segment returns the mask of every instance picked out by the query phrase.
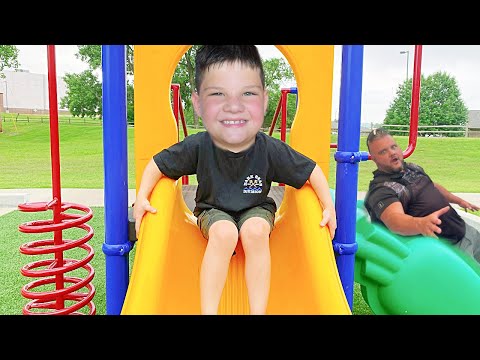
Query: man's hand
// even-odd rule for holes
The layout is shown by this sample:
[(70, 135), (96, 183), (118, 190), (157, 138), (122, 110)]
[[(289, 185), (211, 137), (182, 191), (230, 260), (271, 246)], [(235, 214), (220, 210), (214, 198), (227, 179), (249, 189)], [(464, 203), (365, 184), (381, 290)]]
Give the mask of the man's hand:
[(337, 226), (336, 217), (335, 211), (329, 210), (328, 208), (323, 211), (323, 218), (321, 222), (320, 221), (320, 226), (324, 227), (327, 224), (330, 232), (331, 238), (333, 240)]
[(473, 211), (477, 211), (480, 210), (480, 207), (477, 206), (467, 201), (462, 199), (462, 200), (458, 202), (458, 205), (462, 208), (467, 212), (469, 210)]
[(134, 205), (133, 210), (133, 216), (135, 220), (135, 225), (136, 235), (138, 239), (140, 225), (144, 215), (147, 211), (151, 213), (156, 213), (156, 209), (150, 205), (150, 202), (146, 199), (141, 199), (139, 200), (137, 199)]
[(423, 217), (418, 217), (414, 218), (415, 223), (419, 231), (422, 235), (437, 238), (439, 237), (435, 234), (440, 234), (441, 230), (439, 226), (442, 222), (440, 219), (441, 216), (447, 212), (451, 208), (448, 206), (440, 209), (434, 212), (427, 216)]

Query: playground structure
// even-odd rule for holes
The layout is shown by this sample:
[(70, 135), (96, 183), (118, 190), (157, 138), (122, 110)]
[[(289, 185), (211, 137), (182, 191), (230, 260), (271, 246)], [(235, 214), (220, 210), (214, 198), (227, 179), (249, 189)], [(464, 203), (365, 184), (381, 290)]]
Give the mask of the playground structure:
[[(195, 223), (195, 219), (185, 204), (180, 183), (164, 178), (156, 185), (151, 197), (151, 204), (158, 209), (157, 214), (147, 214), (142, 222), (131, 279), (122, 309), (122, 314), (198, 314), (200, 310), (198, 273), (206, 242)], [(337, 270), (331, 241), (326, 228), (321, 229), (318, 224), (321, 218), (321, 209), (312, 188), (307, 185), (298, 192), (287, 186), (282, 203), (278, 211), (276, 225), (271, 235), (272, 273), (271, 289), (267, 312), (273, 314), (351, 314)], [(169, 101), (169, 88), (174, 69), (188, 46), (137, 46), (135, 50), (135, 108), (136, 114), (135, 144), (137, 184), (147, 162), (155, 152), (176, 142), (178, 134)], [(333, 71), (333, 46), (302, 47), (282, 47), (295, 73), (299, 88), (309, 94), (300, 98), (297, 113), (298, 117), (290, 135), (290, 144), (311, 157), (328, 173), (329, 153), (331, 94)], [(243, 272), (244, 264), (243, 250), (240, 243), (236, 250), (237, 255), (231, 259), (229, 273), (220, 305), (220, 314), (248, 314), (248, 301)], [(320, 95), (312, 91), (320, 85), (327, 90)], [(312, 138), (313, 134), (321, 134), (322, 140)]]
[[(338, 149), (334, 156), (337, 164), (335, 193), (338, 227), (333, 247), (338, 272), (348, 304), (352, 308), (354, 276), (361, 286), (364, 298), (376, 314), (480, 314), (480, 305), (476, 302), (479, 285), (478, 265), (445, 243), (430, 244), (432, 239), (421, 237), (402, 239), (377, 224), (371, 224), (365, 215), (362, 203), (356, 201), (357, 192), (358, 162), (368, 160), (370, 154), (358, 151), (359, 147), (363, 46), (343, 46), (338, 142), (329, 147)], [(140, 240), (145, 243), (137, 251), (131, 280), (121, 314), (154, 313), (198, 313), (198, 263), (204, 248), (193, 218), (184, 203), (179, 184), (166, 179), (154, 189), (151, 199), (153, 205), (166, 215), (155, 221), (155, 215), (147, 214), (142, 225)], [(331, 267), (332, 253), (327, 249), (314, 247), (325, 241), (325, 237), (311, 231), (310, 224), (320, 213), (312, 199), (311, 189), (306, 186), (297, 192), (287, 187), (284, 199), (278, 211), (277, 234), (272, 233), (272, 258), (283, 258), (282, 266), (290, 266), (290, 273), (275, 273), (276, 269), (272, 261), (272, 298), (267, 309), (268, 313), (328, 313), (347, 314), (342, 296), (332, 295), (327, 291), (338, 288), (336, 272)], [(323, 111), (327, 111), (331, 92), (331, 80), (325, 88), (325, 79), (317, 79), (319, 69), (324, 65), (323, 74), (332, 72), (320, 55), (322, 46), (277, 46), (289, 61), (297, 80), (299, 96), (297, 113), (291, 131), (291, 145), (315, 159), (325, 172), (327, 164), (320, 154), (328, 154), (328, 138), (318, 135), (331, 132), (322, 130), (329, 129), (330, 119)], [(140, 59), (146, 65), (139, 65), (136, 74), (140, 73), (139, 87), (146, 86), (144, 94), (136, 92), (141, 103), (136, 119), (156, 118), (171, 119), (170, 110), (164, 105), (162, 111), (156, 104), (162, 97), (167, 99), (166, 89), (176, 64), (187, 47), (163, 47), (158, 49), (139, 48)], [(153, 153), (174, 143), (176, 131), (174, 126), (149, 123), (139, 131), (134, 141), (143, 143), (137, 159), (137, 177)], [(220, 307), (221, 313), (247, 313), (245, 293), (239, 290), (238, 277), (242, 278), (241, 261), (232, 264)], [(415, 65), (412, 94), (411, 118), (418, 118), (421, 65), (421, 46), (417, 45), (415, 51)], [(175, 242), (190, 241), (190, 236), (196, 239), (180, 249), (193, 248), (181, 266), (172, 265), (180, 251)], [(381, 258), (390, 248), (388, 240), (405, 243), (402, 256)], [(291, 263), (292, 257), (300, 255), (307, 248), (309, 253), (326, 249), (328, 256), (301, 258), (299, 262)], [(141, 134), (154, 133), (170, 132), (153, 147)], [(286, 241), (291, 243), (301, 237), (292, 248), (275, 248), (275, 237), (282, 232)], [(410, 144), (404, 152), (405, 158), (412, 154), (416, 144), (416, 127), (410, 127)], [(421, 292), (413, 293), (420, 269), (424, 275)], [(309, 304), (291, 295), (296, 291), (313, 298)], [(161, 68), (167, 72), (154, 74), (155, 82), (142, 86), (142, 78), (148, 84), (150, 71), (159, 72)], [(428, 261), (441, 253), (447, 254), (443, 262)], [(312, 94), (317, 94), (315, 107), (308, 107)], [(312, 121), (308, 123), (304, 118), (325, 121), (324, 127)], [(294, 281), (302, 283), (303, 288), (288, 288)], [(312, 280), (332, 284), (330, 288), (316, 284)], [(326, 97), (318, 96), (318, 85), (322, 86), (322, 94), (329, 93)], [(318, 270), (322, 267), (329, 269), (318, 276)], [(316, 301), (328, 303), (321, 308)], [(416, 252), (419, 245), (426, 251)], [(441, 273), (443, 277), (434, 277), (434, 273)], [(310, 236), (315, 236), (315, 242), (310, 242)], [(315, 59), (314, 66), (307, 61)], [(322, 56), (330, 56), (327, 50)], [(306, 79), (315, 79), (312, 84)]]
[[(299, 190), (288, 187), (277, 215), (276, 228), (272, 234), (272, 286), (268, 312), (274, 314), (351, 314), (354, 278), (361, 286), (364, 298), (376, 314), (480, 314), (479, 294), (480, 270), (478, 264), (443, 242), (423, 237), (403, 237), (394, 235), (382, 226), (370, 223), (361, 201), (357, 201), (358, 162), (369, 159), (368, 153), (358, 151), (359, 146), (363, 46), (343, 46), (338, 146), (330, 146), (330, 112), (333, 57), (333, 46), (277, 46), (289, 60), (297, 80), (299, 96), (297, 114), (291, 132), (290, 145), (312, 157), (327, 175), (329, 148), (336, 147), (337, 185), (335, 191), (338, 227), (333, 246), (327, 231), (318, 228), (322, 213), (313, 191), (308, 185)], [(128, 254), (135, 244), (128, 240), (128, 230), (125, 65), (125, 47), (120, 46), (102, 46), (105, 180), (105, 237), (107, 314), (199, 314), (198, 270), (205, 244), (183, 199), (181, 190), (182, 182), (162, 179), (152, 193), (151, 204), (159, 210), (157, 214), (147, 214), (142, 225), (131, 278), (128, 267)], [(74, 283), (67, 291), (75, 291), (85, 286), (88, 294), (68, 293), (58, 282), (55, 293), (42, 293), (25, 307), (24, 314), (30, 314), (30, 308), (56, 309), (54, 313), (75, 313), (82, 306), (89, 306), (91, 315), (96, 313), (92, 300), (95, 290), (90, 283), (94, 273), (89, 263), (94, 251), (86, 243), (93, 235), (93, 230), (86, 223), (91, 217), (91, 210), (84, 206), (61, 202), (58, 162), (58, 124), (55, 120), (56, 96), (52, 75), (50, 103), (51, 115), (53, 191), (54, 199), (48, 203), (18, 205), (21, 211), (54, 211), (54, 220), (22, 224), (18, 229), (23, 232), (54, 232), (54, 240), (32, 242), (20, 249), (26, 254), (37, 254), (34, 248), (42, 246), (57, 256), (61, 250), (77, 245), (90, 253), (81, 261), (57, 257), (53, 262), (33, 263), (21, 270), (25, 276), (50, 276), (59, 281), (70, 265), (86, 269), (90, 274), (83, 280), (71, 277), (63, 280)], [(136, 117), (135, 142), (137, 183), (146, 163), (155, 152), (178, 141), (178, 115), (170, 101), (170, 80), (176, 65), (188, 46), (136, 46), (135, 90)], [(232, 261), (220, 308), (223, 314), (248, 314), (248, 309), (242, 269), (244, 258), (240, 244)], [(421, 48), (417, 45), (412, 98), (412, 118), (418, 120)], [(76, 241), (62, 239), (61, 230), (76, 226), (86, 231), (87, 235)], [(403, 156), (408, 157), (416, 146), (416, 128), (410, 127), (410, 144)], [(27, 297), (34, 295), (28, 291), (51, 280), (38, 280), (24, 287), (22, 294)], [(83, 211), (86, 215), (62, 214), (68, 208)], [(64, 299), (76, 301), (76, 306), (63, 309)], [(37, 266), (51, 266), (47, 271), (27, 272)], [(54, 57), (54, 48), (49, 46), (49, 59)], [(49, 74), (55, 72), (49, 60)]]

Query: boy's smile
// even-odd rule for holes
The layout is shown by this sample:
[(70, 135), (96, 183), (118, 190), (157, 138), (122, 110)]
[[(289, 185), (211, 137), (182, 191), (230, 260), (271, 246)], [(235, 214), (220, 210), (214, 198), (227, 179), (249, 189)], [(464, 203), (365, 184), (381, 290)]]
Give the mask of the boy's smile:
[(226, 126), (241, 126), (246, 123), (246, 120), (224, 120), (223, 122), (222, 120), (222, 124)]
[(264, 114), (267, 108), (268, 100), (267, 92), (263, 88), (260, 76), (260, 70), (238, 62), (211, 66), (206, 72), (198, 93), (192, 94), (192, 101), (196, 112), (201, 118), (214, 143), (219, 147), (234, 152), (240, 152), (247, 149), (254, 143), (256, 135), (262, 126), (264, 119)]

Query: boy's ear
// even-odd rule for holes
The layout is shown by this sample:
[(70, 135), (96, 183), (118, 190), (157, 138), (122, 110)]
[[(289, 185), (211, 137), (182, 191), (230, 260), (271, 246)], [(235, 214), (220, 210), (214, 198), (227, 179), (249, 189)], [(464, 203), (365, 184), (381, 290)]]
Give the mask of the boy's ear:
[(194, 108), (195, 113), (199, 116), (200, 116), (200, 113), (199, 96), (195, 90), (192, 94), (191, 98), (192, 100), (192, 104)]

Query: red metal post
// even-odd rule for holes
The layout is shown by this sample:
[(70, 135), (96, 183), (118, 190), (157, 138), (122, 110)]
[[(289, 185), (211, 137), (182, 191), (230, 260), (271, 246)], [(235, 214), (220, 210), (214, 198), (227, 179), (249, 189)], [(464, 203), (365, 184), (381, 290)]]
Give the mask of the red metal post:
[(418, 133), (419, 111), (420, 98), (421, 80), (421, 73), (422, 51), (422, 45), (415, 45), (414, 62), (414, 75), (412, 79), (412, 96), (411, 100), (410, 123), (409, 140), (409, 144), (407, 148), (404, 152), (404, 158), (409, 157), (413, 152), (416, 146)]
[(282, 103), (280, 98), (273, 118), (272, 121), (269, 131), (269, 136), (272, 136), (275, 129), (275, 127), (279, 112), (280, 112), (281, 107)]
[[(61, 222), (61, 192), (60, 169), (59, 136), (58, 120), (57, 97), (56, 69), (55, 52), (55, 45), (47, 45), (48, 74), (49, 92), (50, 124), (51, 156), (52, 177), (53, 207), (53, 220), (56, 224)], [(58, 246), (63, 243), (61, 229), (54, 231), (54, 244)], [(56, 289), (60, 290), (64, 288), (64, 284), (63, 273), (56, 275)], [(57, 266), (63, 263), (63, 251), (59, 251), (54, 254), (57, 261)], [(57, 300), (57, 309), (64, 309), (64, 300), (60, 296)]]
[(285, 142), (286, 142), (286, 138), (287, 118), (287, 95), (290, 91), (290, 89), (282, 89), (281, 92), (281, 106), (282, 110), (281, 121), (281, 140)]
[[(171, 88), (173, 91), (173, 108), (174, 116), (176, 120), (177, 128), (177, 141), (180, 141), (179, 118), (179, 113), (182, 120), (182, 124), (185, 138), (187, 136), (187, 132), (186, 123), (184, 118), (183, 107), (181, 103), (180, 86), (179, 84), (171, 84)], [(182, 176), (182, 185), (188, 185), (188, 176)]]
[[(173, 91), (173, 96), (172, 94), (173, 100), (173, 111), (177, 126), (177, 131), (178, 129), (179, 121), (178, 117), (179, 111), (179, 85), (177, 84), (171, 84), (171, 88)], [(179, 130), (178, 133), (177, 141), (180, 141)]]
[[(411, 101), (410, 118), (409, 139), (409, 143), (403, 154), (404, 159), (409, 157), (412, 154), (416, 147), (418, 133), (419, 113), (420, 96), (421, 84), (421, 73), (422, 51), (422, 45), (415, 45), (414, 62), (414, 72), (412, 80), (412, 94)], [(368, 160), (371, 160), (371, 156), (369, 153)]]

